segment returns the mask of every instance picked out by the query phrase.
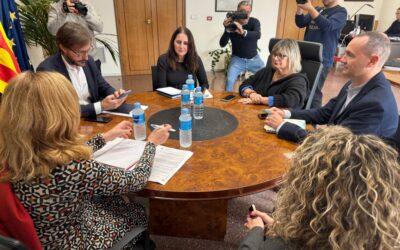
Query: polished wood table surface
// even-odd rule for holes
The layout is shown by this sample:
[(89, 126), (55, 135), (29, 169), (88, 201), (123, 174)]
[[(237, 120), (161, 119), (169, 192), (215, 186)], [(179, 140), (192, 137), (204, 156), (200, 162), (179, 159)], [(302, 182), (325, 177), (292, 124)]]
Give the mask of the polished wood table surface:
[(386, 70), (387, 69), (383, 70), (383, 72), (386, 77), (391, 83), (397, 87), (400, 87), (400, 71), (396, 71)]
[[(223, 109), (236, 117), (239, 123), (235, 131), (226, 136), (206, 141), (193, 141), (192, 146), (187, 149), (195, 153), (184, 165), (169, 181), (166, 185), (149, 182), (146, 187), (140, 194), (150, 198), (150, 224), (152, 232), (158, 234), (188, 237), (196, 237), (212, 239), (223, 239), (226, 228), (227, 200), (231, 198), (258, 192), (274, 187), (280, 183), (282, 177), (289, 165), (289, 160), (284, 154), (294, 151), (296, 144), (278, 139), (276, 135), (266, 133), (263, 127), (263, 122), (257, 118), (257, 114), (265, 107), (258, 105), (244, 105), (237, 102), (239, 97), (227, 103), (219, 100), (229, 93), (213, 93), (214, 99), (205, 99), (205, 106)], [(149, 107), (146, 111), (146, 119), (159, 111), (179, 106), (181, 101), (161, 96), (154, 92), (147, 92), (129, 96), (128, 103), (138, 102)], [(94, 123), (82, 121), (80, 131), (88, 137), (107, 130), (122, 120), (130, 118), (124, 117), (112, 116), (112, 120), (109, 124)], [(163, 145), (179, 149), (179, 141), (170, 139)], [(147, 135), (151, 128), (147, 127)]]

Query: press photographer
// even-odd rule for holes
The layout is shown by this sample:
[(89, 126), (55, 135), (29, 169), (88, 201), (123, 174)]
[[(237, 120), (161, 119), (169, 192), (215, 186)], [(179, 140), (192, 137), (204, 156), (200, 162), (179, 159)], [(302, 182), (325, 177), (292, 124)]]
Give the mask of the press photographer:
[(296, 0), (297, 4), (297, 10), (295, 18), (296, 25), (300, 28), (306, 27), (306, 30), (304, 38), (305, 41), (309, 41), (321, 43), (323, 46), (323, 69), (312, 103), (312, 108), (317, 108), (321, 107), (322, 101), (322, 93), (321, 91), (328, 74), (333, 64), (333, 59), (336, 49), (341, 31), (346, 24), (347, 12), (345, 8), (339, 5), (340, 0), (323, 0), (323, 7), (313, 7), (310, 0)]
[(264, 63), (258, 54), (257, 49), (257, 42), (260, 38), (261, 34), (260, 29), (260, 23), (256, 18), (250, 17), (251, 9), (251, 4), (247, 1), (241, 1), (238, 5), (236, 12), (231, 12), (227, 13), (227, 16), (223, 23), (224, 27), (224, 32), (220, 40), (220, 46), (224, 47), (228, 44), (229, 40), (232, 42), (232, 53), (227, 75), (227, 82), (225, 87), (226, 91), (232, 91), (237, 78), (242, 72), (249, 71), (254, 73), (264, 67)]

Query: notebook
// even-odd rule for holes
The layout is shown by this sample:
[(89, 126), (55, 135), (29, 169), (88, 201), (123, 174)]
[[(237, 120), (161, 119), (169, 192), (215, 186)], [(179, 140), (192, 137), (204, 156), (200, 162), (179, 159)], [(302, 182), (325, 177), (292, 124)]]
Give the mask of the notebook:
[[(284, 121), (292, 123), (304, 129), (306, 128), (306, 124), (305, 120), (295, 119), (284, 119)], [(266, 131), (266, 132), (271, 133), (276, 133), (276, 130), (273, 128), (267, 125), (265, 125), (264, 128)]]
[(162, 87), (164, 88), (160, 88), (156, 89), (157, 92), (162, 95), (170, 98), (175, 99), (180, 98), (181, 92), (181, 90), (173, 87)]

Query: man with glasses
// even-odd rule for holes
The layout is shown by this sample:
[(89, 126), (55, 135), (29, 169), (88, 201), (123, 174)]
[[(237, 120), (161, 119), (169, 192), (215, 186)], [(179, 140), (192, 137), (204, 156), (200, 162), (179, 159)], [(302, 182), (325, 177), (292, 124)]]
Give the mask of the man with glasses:
[(395, 14), (396, 14), (396, 19), (391, 25), (385, 32), (389, 37), (400, 37), (400, 8), (398, 8)]
[[(323, 68), (314, 96), (311, 107), (316, 108), (321, 107), (322, 101), (322, 90), (324, 83), (331, 68), (332, 68), (334, 56), (340, 35), (341, 31), (346, 24), (347, 12), (345, 8), (339, 5), (340, 0), (322, 0), (324, 7), (313, 7), (311, 0), (305, 0), (305, 4), (298, 4), (297, 10), (295, 18), (296, 25), (300, 28), (306, 27), (304, 38), (305, 41), (310, 41), (320, 43), (323, 45)], [(303, 14), (303, 10), (307, 12), (307, 14)]]
[(227, 75), (227, 82), (225, 88), (226, 91), (233, 91), (233, 87), (239, 75), (247, 70), (254, 73), (264, 67), (264, 63), (257, 52), (257, 41), (261, 38), (260, 23), (258, 19), (249, 16), (251, 12), (251, 4), (247, 1), (242, 1), (238, 3), (237, 11), (247, 14), (247, 18), (243, 19), (239, 18), (237, 20), (232, 17), (227, 17), (223, 23), (225, 29), (220, 41), (220, 46), (225, 47), (231, 39), (232, 45), (232, 55), (231, 57)]
[(81, 117), (95, 116), (105, 110), (112, 110), (121, 106), (124, 102), (126, 97), (118, 99), (119, 95), (123, 93), (123, 90), (116, 91), (102, 76), (93, 59), (89, 54), (91, 50), (93, 37), (86, 27), (74, 22), (66, 22), (58, 31), (56, 35), (56, 42), (59, 49), (58, 53), (45, 59), (38, 67), (36, 71), (54, 71), (60, 73), (70, 80), (74, 87), (78, 95), (81, 109)]

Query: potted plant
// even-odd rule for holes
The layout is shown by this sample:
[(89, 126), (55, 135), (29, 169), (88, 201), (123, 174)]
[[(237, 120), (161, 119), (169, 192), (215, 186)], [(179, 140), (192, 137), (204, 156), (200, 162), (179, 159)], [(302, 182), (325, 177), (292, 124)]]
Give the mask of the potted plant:
[(221, 57), (221, 56), (225, 55), (224, 67), (223, 72), (224, 70), (224, 75), (227, 76), (228, 67), (230, 62), (232, 46), (231, 42), (229, 42), (227, 47), (222, 48), (213, 50), (209, 52), (209, 54), (212, 58), (211, 65), (211, 70), (215, 77), (215, 68), (216, 64), (220, 61)]
[[(43, 49), (44, 55), (47, 56), (55, 54), (58, 50), (54, 36), (47, 30), (48, 12), (51, 4), (58, 1), (56, 0), (21, 0), (17, 4), (21, 25), (24, 33), (26, 44), (29, 46), (41, 46)], [(104, 45), (112, 57), (115, 63), (117, 63), (118, 49), (115, 42), (106, 37), (109, 36), (117, 36), (113, 34), (96, 34), (95, 37), (96, 41)]]

